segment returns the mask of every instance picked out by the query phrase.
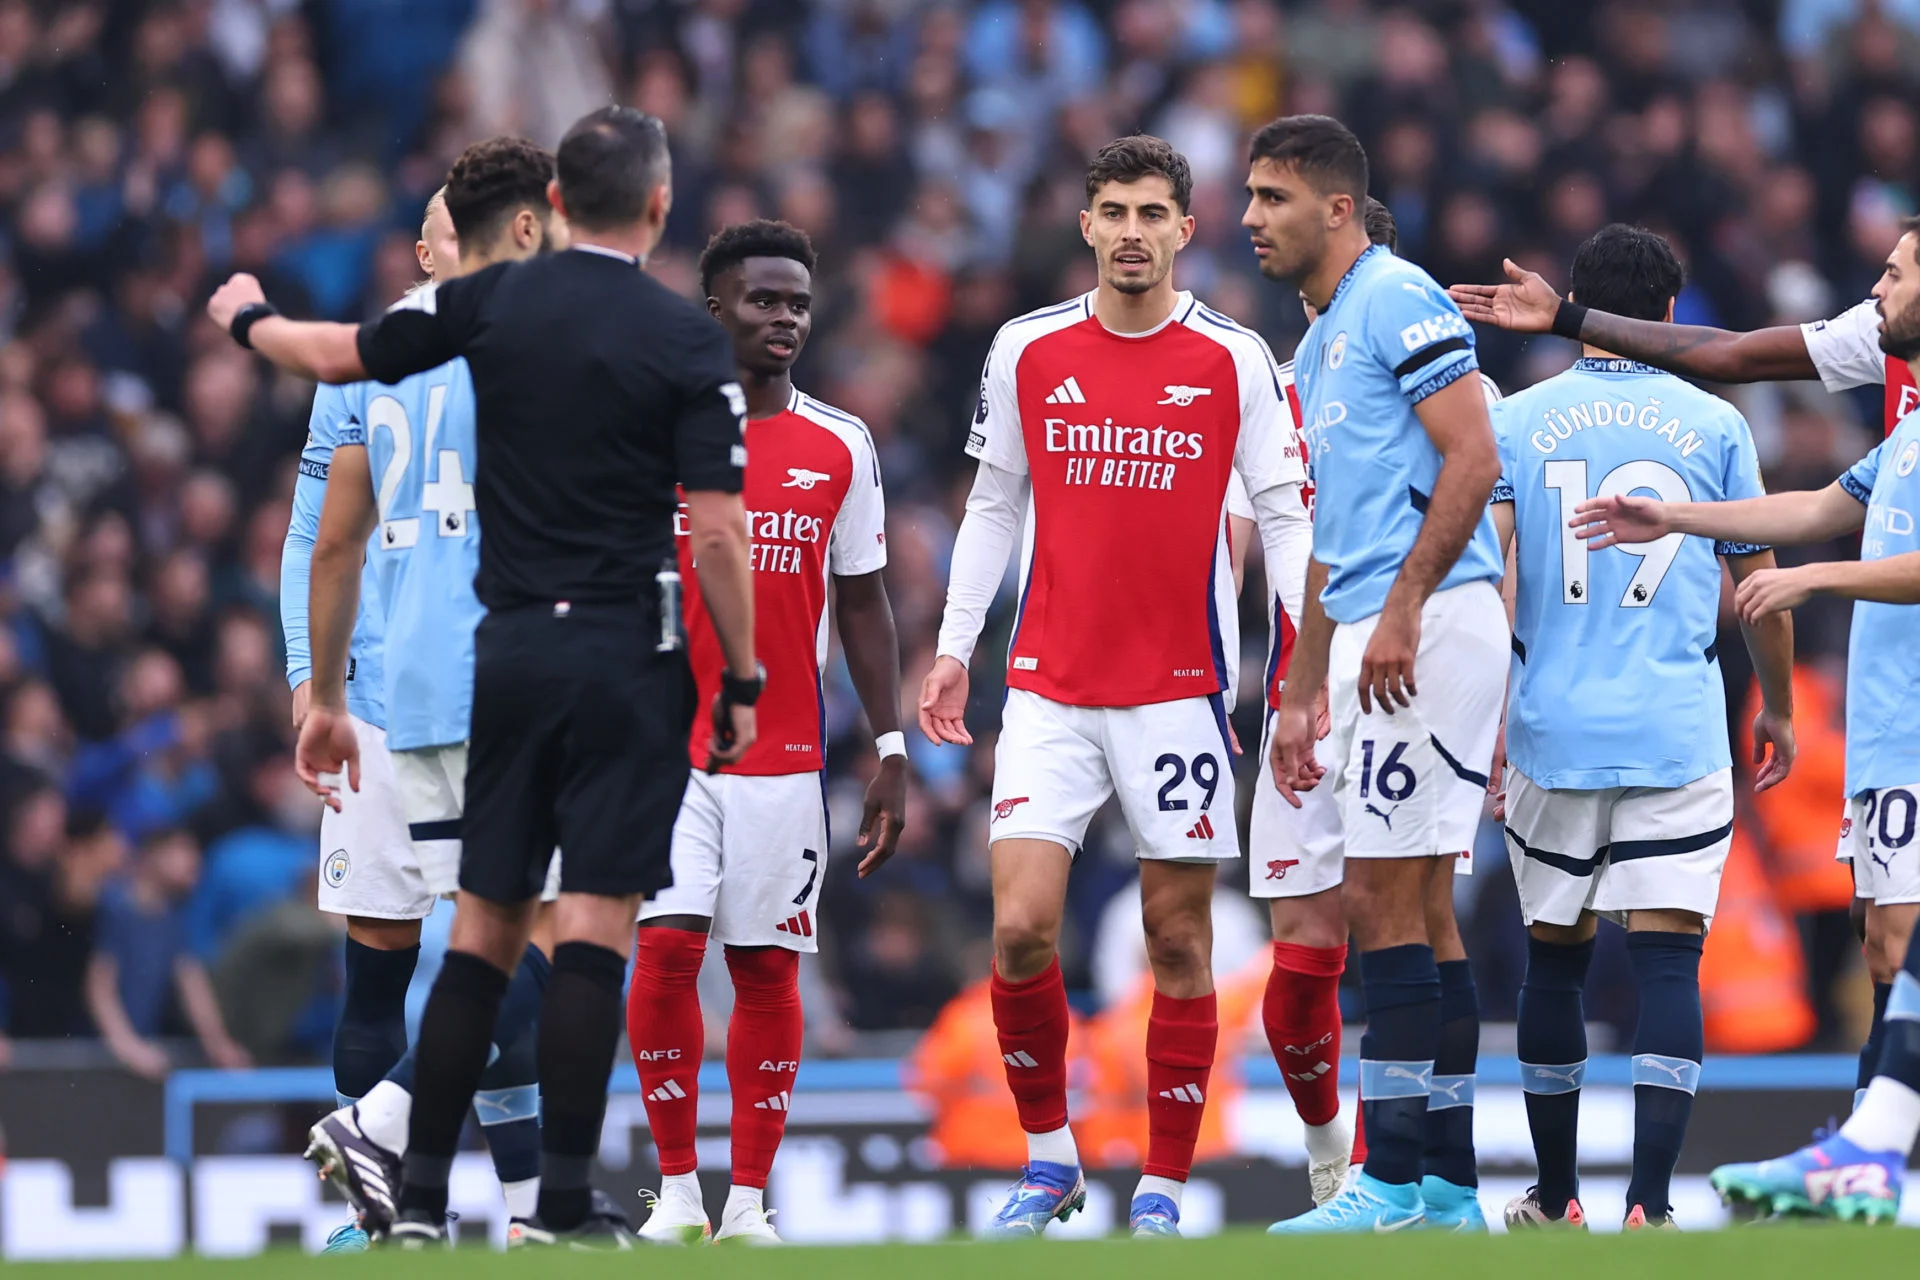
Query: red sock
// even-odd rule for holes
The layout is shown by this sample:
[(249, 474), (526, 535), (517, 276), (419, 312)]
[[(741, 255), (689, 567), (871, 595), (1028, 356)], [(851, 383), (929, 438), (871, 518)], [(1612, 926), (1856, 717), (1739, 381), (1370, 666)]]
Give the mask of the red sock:
[(1146, 1039), (1149, 1146), (1142, 1173), (1184, 1182), (1190, 1173), (1195, 1145), (1200, 1132), (1218, 1032), (1217, 1000), (1214, 994), (1180, 1000), (1156, 991), (1149, 1019)]
[(724, 953), (734, 984), (735, 1003), (728, 1029), (726, 1060), (732, 1103), (732, 1185), (764, 1189), (785, 1127), (802, 1046), (804, 1023), (797, 983), (798, 953), (777, 947), (746, 949), (728, 947)]
[(1313, 1126), (1325, 1125), (1337, 1116), (1339, 1109), (1339, 1060), (1341, 1048), (1341, 1022), (1338, 998), (1339, 981), (1345, 967), (1346, 947), (1317, 948), (1276, 941), (1273, 947), (1274, 960), (1263, 1000), (1263, 1020), (1269, 1044), (1302, 1121)]
[(1352, 1166), (1358, 1168), (1364, 1167), (1367, 1157), (1367, 1147), (1364, 1130), (1364, 1109), (1357, 1105), (1354, 1115), (1354, 1137), (1353, 1150), (1350, 1160)]
[(995, 970), (990, 983), (992, 1013), (1008, 1081), (1023, 1130), (1029, 1133), (1050, 1133), (1067, 1124), (1067, 1052), (1070, 1017), (1062, 975), (1056, 957), (1042, 973), (1024, 982), (1008, 983)]
[(704, 933), (658, 926), (640, 928), (627, 1009), (628, 1034), (662, 1175), (691, 1174), (697, 1167), (696, 1145), (698, 1084), (705, 1032), (696, 984), (708, 940)]

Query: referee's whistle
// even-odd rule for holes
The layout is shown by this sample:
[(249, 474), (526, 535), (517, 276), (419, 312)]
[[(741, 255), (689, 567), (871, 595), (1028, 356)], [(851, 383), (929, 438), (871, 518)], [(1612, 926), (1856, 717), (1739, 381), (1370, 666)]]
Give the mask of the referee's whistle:
[(665, 567), (656, 574), (660, 605), (660, 632), (655, 651), (663, 653), (678, 651), (682, 646), (681, 613), (682, 578), (675, 567)]

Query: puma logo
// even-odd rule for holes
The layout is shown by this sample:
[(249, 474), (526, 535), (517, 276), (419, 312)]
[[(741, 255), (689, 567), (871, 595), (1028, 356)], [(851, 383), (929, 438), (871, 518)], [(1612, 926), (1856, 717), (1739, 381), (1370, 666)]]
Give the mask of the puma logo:
[(1528, 1066), (1528, 1071), (1538, 1079), (1559, 1081), (1568, 1085), (1577, 1087), (1580, 1082), (1576, 1071), (1558, 1071), (1549, 1067), (1539, 1066)]
[(1430, 1085), (1430, 1092), (1436, 1094), (1444, 1094), (1449, 1100), (1457, 1102), (1460, 1100), (1460, 1091), (1468, 1082), (1461, 1078), (1449, 1084), (1433, 1081)]
[(1366, 812), (1380, 818), (1390, 832), (1391, 830), (1391, 816), (1400, 807), (1397, 803), (1388, 810), (1384, 812), (1370, 802), (1365, 805)]
[(1404, 1079), (1416, 1082), (1425, 1090), (1431, 1091), (1431, 1068), (1419, 1071), (1415, 1071), (1399, 1065), (1392, 1065), (1385, 1068), (1384, 1076), (1390, 1079)]
[(1685, 1064), (1676, 1065), (1650, 1057), (1640, 1059), (1642, 1063), (1646, 1066), (1660, 1070), (1671, 1076), (1677, 1085), (1684, 1084), (1684, 1075), (1683, 1068)]

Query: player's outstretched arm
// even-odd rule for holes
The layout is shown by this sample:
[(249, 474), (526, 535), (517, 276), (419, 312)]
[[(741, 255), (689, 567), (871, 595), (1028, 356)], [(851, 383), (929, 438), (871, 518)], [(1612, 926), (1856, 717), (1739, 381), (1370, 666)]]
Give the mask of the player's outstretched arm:
[(1744, 622), (1797, 607), (1816, 595), (1895, 604), (1920, 604), (1920, 551), (1869, 561), (1826, 561), (1756, 573), (1739, 585), (1735, 606)]
[[(836, 622), (851, 679), (876, 738), (894, 735), (896, 742), (901, 728), (899, 698), (901, 681), (898, 636), (882, 571), (835, 578)], [(857, 873), (863, 879), (891, 858), (904, 827), (907, 775), (905, 754), (882, 755), (876, 775), (867, 790), (857, 846), (863, 854)]]
[[(268, 315), (255, 322), (246, 336), (248, 345), (279, 367), (315, 382), (341, 384), (365, 380), (368, 376), (357, 347), (357, 326), (339, 323), (295, 321), (279, 315)], [(208, 301), (207, 313), (222, 329), (232, 333), (232, 322), (244, 307), (267, 302), (257, 278), (240, 272), (223, 284)]]
[[(754, 647), (754, 615), (749, 542), (743, 500), (738, 492), (693, 490), (686, 493), (690, 544), (702, 599), (717, 633), (727, 673), (743, 680), (754, 678), (759, 669)], [(710, 770), (742, 758), (758, 733), (754, 706), (723, 702), (715, 704), (715, 737), (712, 745)], [(728, 720), (724, 725), (718, 718), (724, 713)]]
[(970, 688), (968, 665), (1005, 571), (1027, 503), (1030, 477), (981, 460), (951, 555), (949, 588), (933, 666), (923, 682), (918, 717), (922, 732), (936, 744), (971, 745), (973, 740), (963, 721)]
[(1823, 489), (1782, 493), (1724, 502), (1667, 503), (1635, 495), (1617, 495), (1581, 501), (1569, 523), (1579, 537), (1589, 541), (1591, 549), (1653, 541), (1675, 531), (1719, 540), (1777, 546), (1820, 542), (1862, 529), (1867, 507), (1837, 481)]
[(1541, 275), (1523, 270), (1509, 259), (1502, 262), (1510, 283), (1498, 285), (1455, 284), (1447, 290), (1467, 320), (1521, 332), (1556, 333), (1616, 354), (1702, 380), (1724, 383), (1811, 380), (1819, 376), (1799, 326), (1780, 326), (1744, 333), (1715, 328), (1626, 318), (1565, 303)]
[[(1793, 726), (1792, 673), (1794, 650), (1791, 614), (1784, 610), (1756, 614), (1751, 617), (1741, 610), (1741, 625), (1744, 641), (1752, 660), (1762, 695), (1762, 706), (1753, 724), (1754, 765), (1760, 767), (1755, 786), (1756, 792), (1767, 790), (1785, 780), (1795, 760), (1796, 750)], [(1750, 583), (1771, 574), (1778, 575), (1772, 550), (1725, 558), (1738, 590), (1737, 600), (1745, 597)]]

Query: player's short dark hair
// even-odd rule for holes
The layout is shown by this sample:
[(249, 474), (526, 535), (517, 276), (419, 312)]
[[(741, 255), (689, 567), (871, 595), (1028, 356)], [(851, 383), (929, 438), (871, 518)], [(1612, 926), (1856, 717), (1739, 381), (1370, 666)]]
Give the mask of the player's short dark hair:
[(463, 244), (488, 245), (512, 216), (525, 207), (544, 217), (547, 207), (546, 190), (554, 172), (554, 155), (525, 138), (501, 136), (475, 143), (465, 149), (453, 163), (441, 193), (457, 236)]
[(1188, 160), (1165, 140), (1153, 135), (1138, 134), (1119, 138), (1103, 146), (1090, 163), (1086, 177), (1086, 192), (1089, 206), (1099, 190), (1110, 182), (1132, 183), (1149, 176), (1161, 176), (1170, 183), (1176, 205), (1183, 215), (1189, 211), (1193, 184), (1192, 173)]
[[(1902, 218), (1898, 224), (1903, 237), (1907, 234), (1920, 233), (1920, 215), (1909, 215)], [(1915, 249), (1916, 260), (1920, 260), (1920, 243), (1917, 243)]]
[(668, 180), (670, 162), (665, 127), (659, 119), (629, 107), (607, 106), (585, 115), (568, 130), (557, 151), (557, 175), (569, 220), (582, 228), (607, 229), (626, 226), (642, 219), (651, 193)]
[(1630, 318), (1659, 321), (1667, 319), (1669, 302), (1677, 296), (1686, 280), (1683, 267), (1666, 239), (1645, 228), (1615, 222), (1594, 233), (1575, 252), (1569, 278), (1569, 288), (1578, 304)]
[(804, 231), (785, 222), (759, 219), (724, 227), (711, 238), (702, 253), (698, 265), (703, 293), (711, 296), (714, 281), (721, 273), (749, 258), (763, 257), (791, 259), (812, 272), (816, 265), (816, 255), (809, 237)]
[(1349, 194), (1357, 203), (1366, 197), (1369, 183), (1369, 165), (1366, 153), (1355, 135), (1342, 122), (1325, 115), (1298, 115), (1274, 119), (1254, 134), (1249, 147), (1249, 164), (1265, 161), (1295, 169), (1317, 192)]
[(1367, 196), (1363, 206), (1363, 222), (1370, 243), (1387, 246), (1390, 251), (1397, 253), (1398, 242), (1397, 223), (1390, 209), (1378, 199)]

